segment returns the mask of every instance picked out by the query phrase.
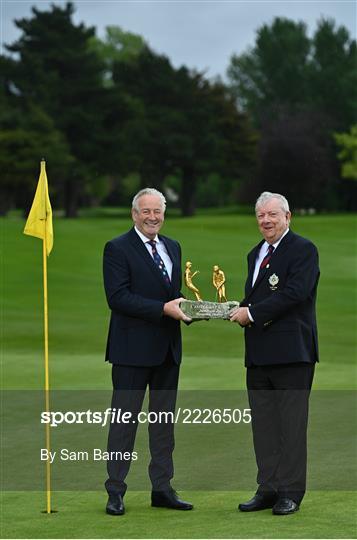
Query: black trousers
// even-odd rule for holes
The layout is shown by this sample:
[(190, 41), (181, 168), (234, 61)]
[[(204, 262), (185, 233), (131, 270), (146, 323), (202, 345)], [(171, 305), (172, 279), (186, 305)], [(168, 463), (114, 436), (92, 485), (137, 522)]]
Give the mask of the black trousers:
[(253, 440), (258, 471), (257, 482), (259, 486), (258, 492), (275, 492), (282, 496), (290, 498), (300, 504), (306, 489), (307, 433), (309, 395), (313, 379), (315, 365), (308, 363), (297, 363), (284, 365), (254, 366), (247, 368), (247, 385), (252, 417)]
[[(113, 393), (111, 407), (131, 413), (130, 423), (110, 423), (108, 442), (108, 452), (132, 453), (134, 446), (138, 423), (137, 419), (141, 409), (147, 386), (149, 387), (149, 413), (175, 412), (176, 399), (179, 373), (179, 366), (173, 360), (170, 352), (164, 363), (158, 366), (150, 367), (137, 367), (117, 365), (112, 366)], [(168, 490), (174, 472), (172, 455), (174, 448), (174, 424), (170, 421), (148, 423), (151, 460), (149, 466), (149, 474), (153, 490)], [(108, 478), (105, 484), (108, 494), (125, 494), (127, 487), (125, 479), (129, 471), (131, 460), (120, 459), (120, 453), (117, 457), (107, 460), (107, 466)], [(155, 413), (151, 416), (155, 419)]]

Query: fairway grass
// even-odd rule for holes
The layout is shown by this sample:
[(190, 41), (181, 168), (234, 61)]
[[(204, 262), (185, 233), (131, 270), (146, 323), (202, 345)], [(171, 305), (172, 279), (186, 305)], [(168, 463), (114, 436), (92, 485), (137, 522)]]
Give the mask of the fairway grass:
[[(1, 494), (2, 537), (7, 538), (356, 538), (356, 493), (351, 491), (308, 490), (300, 512), (291, 516), (272, 516), (269, 510), (251, 514), (237, 513), (237, 503), (250, 497), (255, 490), (255, 477), (251, 478), (251, 490), (238, 492), (206, 490), (179, 492), (196, 506), (192, 513), (149, 508), (149, 492), (129, 491), (126, 496), (127, 515), (117, 518), (104, 515), (105, 494), (100, 483), (97, 491), (61, 491), (53, 493), (53, 506), (59, 512), (49, 516), (41, 513), (45, 505), (45, 494), (37, 491), (6, 491)], [(48, 260), (50, 380), (52, 390), (107, 390), (111, 388), (110, 367), (103, 362), (109, 316), (102, 285), (102, 252), (105, 241), (126, 231), (131, 224), (128, 219), (99, 218), (54, 221), (55, 240), (54, 249)], [(321, 363), (316, 368), (313, 390), (336, 392), (333, 396), (356, 390), (356, 217), (352, 215), (317, 216), (293, 218), (292, 230), (311, 239), (319, 248), (321, 275), (317, 304)], [(1, 313), (1, 386), (3, 390), (41, 390), (43, 386), (43, 326), (41, 241), (23, 235), (24, 219), (0, 219), (3, 275)], [(226, 273), (228, 299), (242, 299), (246, 273), (246, 254), (260, 239), (253, 216), (213, 216), (186, 219), (168, 218), (162, 232), (179, 240), (183, 250), (183, 261), (192, 260), (194, 270), (201, 270), (195, 281), (205, 300), (215, 300), (211, 283), (212, 265), (219, 264)], [(243, 333), (239, 326), (225, 321), (205, 321), (183, 327), (183, 361), (180, 377), (180, 389), (190, 391), (245, 391), (245, 378)], [(334, 448), (329, 438), (329, 455), (310, 453), (311, 465), (320, 458), (342, 474), (354, 463), (344, 464), (344, 439), (338, 440), (338, 428)], [(334, 410), (331, 423), (343, 419), (344, 409), (341, 401), (341, 410)], [(19, 445), (23, 444), (24, 429), (19, 425)], [(236, 489), (247, 489), (240, 482), (236, 477)], [(200, 450), (205, 455), (211, 451), (208, 444)], [(322, 448), (325, 434), (322, 429), (319, 434)], [(237, 443), (237, 457), (242, 450)], [(351, 435), (357, 426), (350, 425)], [(351, 456), (355, 447), (351, 441)], [(207, 469), (208, 480), (212, 471)]]
[(54, 507), (59, 512), (49, 515), (40, 512), (45, 506), (45, 496), (39, 493), (7, 493), (2, 506), (4, 524), (2, 534), (2, 538), (178, 538), (356, 538), (356, 517), (352, 510), (356, 505), (356, 494), (351, 492), (313, 492), (307, 494), (299, 512), (288, 516), (273, 516), (270, 509), (253, 513), (242, 513), (237, 510), (238, 503), (252, 497), (250, 492), (185, 492), (181, 494), (195, 506), (193, 511), (183, 512), (150, 507), (150, 492), (129, 492), (125, 498), (127, 509), (125, 516), (109, 516), (105, 514), (106, 497), (103, 492), (82, 493), (72, 492), (60, 492), (53, 495)]

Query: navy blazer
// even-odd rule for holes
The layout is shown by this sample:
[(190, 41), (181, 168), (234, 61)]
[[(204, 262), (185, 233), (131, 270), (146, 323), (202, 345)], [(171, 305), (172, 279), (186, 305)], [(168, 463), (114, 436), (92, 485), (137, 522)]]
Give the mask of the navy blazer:
[(163, 241), (173, 264), (171, 284), (166, 283), (158, 267), (133, 227), (129, 232), (111, 240), (105, 245), (103, 263), (104, 284), (107, 301), (111, 311), (111, 315), (106, 352), (106, 360), (114, 364), (134, 366), (156, 366), (164, 362), (170, 348), (175, 362), (180, 363), (182, 354), (180, 322), (162, 314), (165, 303), (181, 296), (181, 249), (177, 242), (164, 236), (159, 235), (160, 240)]
[(246, 366), (261, 365), (286, 364), (300, 362), (308, 362), (312, 363), (318, 361), (318, 345), (316, 315), (315, 309), (317, 288), (320, 273), (317, 248), (312, 242), (289, 231), (273, 253), (268, 266), (260, 272), (253, 287), (252, 282), (256, 258), (264, 241), (260, 242), (248, 255), (248, 276), (245, 288), (245, 297), (240, 305), (248, 306), (255, 323), (245, 327), (245, 339), (246, 349), (245, 362)]

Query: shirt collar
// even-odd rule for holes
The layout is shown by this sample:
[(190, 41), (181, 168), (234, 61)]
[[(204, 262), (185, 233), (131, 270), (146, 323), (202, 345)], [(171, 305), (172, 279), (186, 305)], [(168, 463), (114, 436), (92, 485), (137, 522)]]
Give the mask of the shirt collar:
[[(291, 229), (287, 228), (286, 230), (278, 240), (273, 244), (272, 245), (274, 248), (274, 252), (282, 240), (286, 235), (289, 231)], [(263, 245), (263, 247), (266, 251), (267, 250), (270, 244), (269, 243), (265, 241)]]
[[(138, 235), (144, 244), (145, 244), (150, 241), (151, 241), (151, 239), (147, 237), (142, 233), (139, 230), (135, 225), (134, 227), (135, 231)], [(158, 243), (159, 241), (158, 235), (157, 234), (153, 240)]]

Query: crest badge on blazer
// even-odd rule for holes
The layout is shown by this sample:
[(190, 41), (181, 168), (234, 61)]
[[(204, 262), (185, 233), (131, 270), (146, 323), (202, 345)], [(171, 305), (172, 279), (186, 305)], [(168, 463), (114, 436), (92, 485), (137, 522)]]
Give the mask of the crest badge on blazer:
[(272, 290), (276, 290), (279, 282), (279, 278), (275, 273), (270, 276), (268, 281), (269, 281), (271, 291)]

